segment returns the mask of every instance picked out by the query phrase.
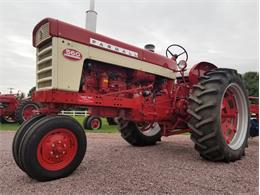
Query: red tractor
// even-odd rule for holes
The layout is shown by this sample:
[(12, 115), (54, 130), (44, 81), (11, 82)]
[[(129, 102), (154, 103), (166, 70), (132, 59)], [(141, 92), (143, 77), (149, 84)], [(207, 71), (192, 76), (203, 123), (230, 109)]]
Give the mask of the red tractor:
[(20, 94), (1, 94), (0, 97), (0, 113), (1, 123), (13, 123), (17, 122), (21, 124), (26, 120), (27, 120), (36, 114), (35, 111), (39, 108), (38, 104), (31, 101), (31, 99), (27, 98), (26, 99), (22, 99)]
[[(36, 49), (37, 57), (36, 68), (37, 88), (32, 100), (43, 105), (40, 109), (41, 114), (25, 122), (18, 130), (13, 141), (13, 156), (18, 166), (31, 177), (40, 181), (46, 181), (68, 176), (78, 167), (84, 157), (86, 150), (86, 136), (80, 124), (71, 117), (57, 115), (63, 106), (87, 106), (91, 114), (103, 117), (115, 118), (119, 126), (119, 130), (123, 139), (133, 146), (146, 146), (153, 145), (160, 141), (162, 136), (167, 136), (190, 132), (195, 148), (202, 158), (212, 161), (220, 161), (231, 162), (242, 158), (245, 154), (249, 132), (250, 114), (247, 93), (241, 77), (235, 69), (219, 68), (210, 62), (201, 62), (193, 66), (187, 75), (184, 74), (187, 66), (188, 54), (184, 48), (175, 44), (168, 47), (166, 51), (166, 57), (153, 52), (153, 50), (142, 49), (125, 43), (72, 25), (55, 19), (47, 18), (38, 23), (33, 31), (33, 45)], [(175, 75), (180, 72), (180, 76)]]
[(17, 100), (17, 96), (14, 94), (0, 94), (0, 114), (1, 120), (0, 118), (1, 123), (15, 123), (15, 112), (16, 108), (19, 103), (19, 100)]

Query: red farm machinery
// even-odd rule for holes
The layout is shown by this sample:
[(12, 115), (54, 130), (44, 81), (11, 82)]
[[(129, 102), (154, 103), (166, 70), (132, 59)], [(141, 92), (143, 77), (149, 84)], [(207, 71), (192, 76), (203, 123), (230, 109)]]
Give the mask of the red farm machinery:
[(20, 124), (37, 114), (36, 112), (39, 107), (38, 103), (32, 102), (30, 98), (27, 98), (23, 99), (20, 93), (17, 94), (0, 94), (0, 117), (1, 123), (13, 123), (17, 122)]
[(160, 141), (162, 136), (169, 136), (189, 132), (196, 149), (202, 158), (212, 161), (233, 162), (244, 156), (249, 134), (250, 119), (249, 104), (245, 87), (240, 76), (235, 69), (219, 68), (210, 62), (201, 62), (193, 66), (190, 71), (186, 74), (188, 54), (184, 48), (175, 44), (169, 46), (166, 51), (166, 57), (153, 52), (150, 45), (145, 50), (55, 19), (47, 18), (37, 24), (33, 31), (33, 45), (37, 51), (36, 73), (37, 82), (36, 91), (33, 95), (33, 101), (41, 103), (40, 114), (24, 123), (18, 130), (13, 141), (13, 156), (18, 166), (31, 177), (42, 182), (68, 176), (79, 166), (86, 152), (86, 136), (80, 124), (71, 117), (56, 115), (62, 108), (68, 106), (85, 106), (89, 108), (90, 114), (105, 117), (115, 118), (122, 137), (125, 141), (134, 146), (146, 146), (153, 145)]

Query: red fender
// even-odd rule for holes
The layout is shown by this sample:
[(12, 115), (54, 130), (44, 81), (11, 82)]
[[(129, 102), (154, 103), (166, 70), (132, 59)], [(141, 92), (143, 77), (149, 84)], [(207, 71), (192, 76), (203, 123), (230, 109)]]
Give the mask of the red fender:
[(197, 64), (192, 67), (189, 73), (189, 81), (194, 85), (198, 83), (199, 82), (199, 78), (205, 74), (207, 72), (218, 67), (213, 64), (208, 62), (201, 62)]

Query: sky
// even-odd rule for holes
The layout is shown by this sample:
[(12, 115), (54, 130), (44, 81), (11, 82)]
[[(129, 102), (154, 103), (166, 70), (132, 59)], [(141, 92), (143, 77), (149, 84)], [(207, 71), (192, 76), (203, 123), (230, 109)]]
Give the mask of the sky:
[[(224, 67), (236, 69), (241, 73), (249, 71), (258, 71), (259, 67), (259, 25), (258, 0), (147, 0), (95, 0), (95, 8), (98, 13), (97, 20), (97, 32), (104, 35), (111, 37), (136, 46), (141, 47), (148, 43), (153, 43), (156, 47), (155, 51), (165, 56), (165, 49), (170, 45), (174, 43), (182, 45), (187, 51), (189, 55), (188, 68), (201, 61), (208, 61), (220, 67)], [(35, 59), (35, 48), (32, 47), (31, 35), (34, 27), (39, 21), (46, 17), (52, 17), (84, 28), (85, 24), (85, 12), (89, 7), (89, 0), (0, 0), (0, 31), (1, 35), (0, 44), (0, 92), (4, 93), (8, 92), (8, 88), (14, 88), (14, 92), (20, 90), (26, 93), (35, 85), (36, 66)]]

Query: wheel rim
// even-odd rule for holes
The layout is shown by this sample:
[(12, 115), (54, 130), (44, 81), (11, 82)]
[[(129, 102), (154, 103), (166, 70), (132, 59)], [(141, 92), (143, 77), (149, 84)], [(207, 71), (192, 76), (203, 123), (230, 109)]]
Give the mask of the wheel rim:
[(240, 148), (243, 144), (247, 133), (248, 119), (248, 114), (247, 103), (246, 98), (240, 86), (234, 83), (231, 83), (226, 89), (222, 98), (221, 111), (221, 129), (223, 137), (226, 143), (231, 149), (236, 150)]
[(33, 104), (28, 104), (30, 105), (25, 106), (22, 111), (22, 116), (24, 121), (28, 120), (29, 119), (35, 115), (36, 115), (36, 110), (37, 112), (38, 108), (37, 106)]
[(37, 147), (37, 158), (39, 162), (42, 167), (48, 170), (55, 171), (62, 169), (69, 165), (74, 158), (77, 152), (78, 146), (77, 140), (74, 134), (70, 131), (66, 129), (54, 129), (45, 135), (41, 140)]
[(93, 119), (91, 122), (91, 128), (95, 130), (99, 129), (100, 127), (100, 123), (99, 119)]
[(157, 134), (159, 132), (160, 132), (161, 129), (158, 123), (156, 122), (145, 122), (143, 123), (137, 123), (136, 125), (139, 131), (143, 134), (147, 136), (153, 136)]

